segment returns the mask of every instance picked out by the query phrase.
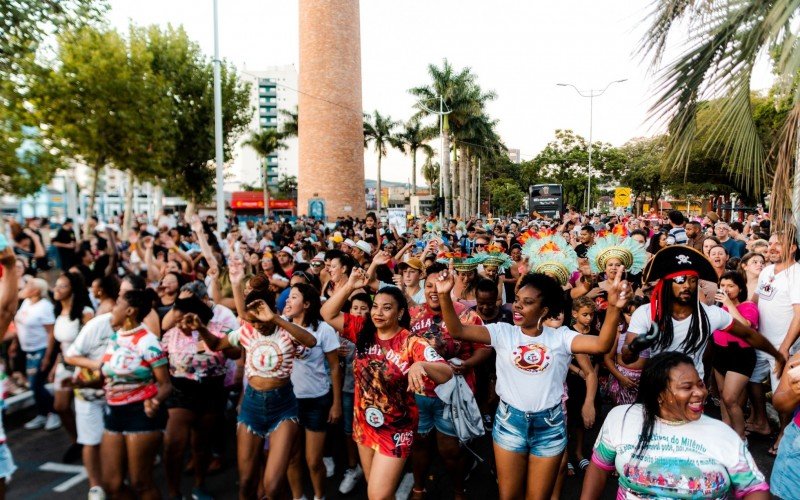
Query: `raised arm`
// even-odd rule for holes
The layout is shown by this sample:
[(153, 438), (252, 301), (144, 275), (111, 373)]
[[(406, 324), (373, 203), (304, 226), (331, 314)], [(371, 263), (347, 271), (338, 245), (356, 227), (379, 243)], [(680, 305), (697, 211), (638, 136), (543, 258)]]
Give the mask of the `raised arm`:
[(491, 338), (488, 330), (485, 326), (479, 325), (463, 325), (455, 311), (450, 294), (454, 284), (454, 275), (451, 262), (448, 270), (440, 272), (438, 277), (434, 282), (439, 300), (443, 318), (451, 336), (456, 339), (465, 340), (482, 343), (487, 345), (491, 343)]
[(346, 283), (337, 289), (333, 296), (323, 303), (321, 310), (321, 314), (324, 320), (336, 330), (340, 332), (344, 330), (344, 316), (342, 309), (353, 291), (366, 286), (367, 280), (366, 273), (361, 269), (355, 268), (352, 271)]
[(392, 258), (388, 252), (382, 251), (376, 254), (367, 270), (367, 276), (369, 280), (368, 286), (374, 291), (377, 291), (381, 284), (377, 278), (377, 268), (381, 265), (387, 264)]
[(607, 292), (608, 296), (607, 300), (608, 304), (605, 319), (598, 336), (586, 335), (580, 335), (574, 338), (571, 345), (571, 349), (573, 353), (595, 354), (606, 354), (612, 347), (617, 334), (622, 309), (631, 295), (627, 282), (621, 279), (625, 268), (621, 268), (614, 280), (609, 286)]
[(15, 257), (12, 249), (9, 245), (0, 254), (0, 265), (2, 265), (3, 271), (2, 281), (0, 284), (0, 332), (5, 332), (13, 319), (15, 314), (18, 301), (18, 295), (17, 280), (15, 268)]
[(314, 347), (317, 342), (316, 337), (302, 327), (284, 319), (280, 316), (274, 313), (264, 301), (259, 299), (247, 305), (247, 310), (254, 318), (263, 323), (269, 323), (285, 330), (300, 343), (308, 347)]

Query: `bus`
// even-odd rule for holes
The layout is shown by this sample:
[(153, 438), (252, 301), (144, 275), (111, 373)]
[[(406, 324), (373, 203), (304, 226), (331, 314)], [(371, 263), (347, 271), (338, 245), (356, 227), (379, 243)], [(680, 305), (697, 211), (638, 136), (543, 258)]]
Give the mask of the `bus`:
[(563, 192), (562, 185), (558, 184), (538, 184), (529, 186), (529, 213), (538, 212), (539, 214), (553, 218), (558, 218), (563, 212)]

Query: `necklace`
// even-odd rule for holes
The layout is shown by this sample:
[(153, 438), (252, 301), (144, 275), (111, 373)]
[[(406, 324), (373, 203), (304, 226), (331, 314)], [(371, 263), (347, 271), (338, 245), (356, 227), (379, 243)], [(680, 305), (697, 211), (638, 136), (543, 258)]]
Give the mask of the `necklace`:
[(656, 415), (656, 419), (661, 422), (667, 425), (672, 426), (679, 426), (687, 423), (689, 421), (683, 420), (676, 420), (678, 421), (667, 420), (661, 417), (657, 416)]

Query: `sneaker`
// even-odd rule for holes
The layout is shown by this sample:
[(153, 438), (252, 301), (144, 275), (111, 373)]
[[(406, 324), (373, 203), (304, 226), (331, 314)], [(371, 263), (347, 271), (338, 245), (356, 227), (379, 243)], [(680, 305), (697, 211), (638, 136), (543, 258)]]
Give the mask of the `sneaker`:
[(323, 460), (326, 471), (326, 477), (329, 478), (333, 477), (335, 473), (335, 463), (333, 458), (331, 457), (323, 457)]
[(106, 500), (106, 495), (101, 486), (95, 486), (89, 489), (88, 496), (88, 500)]
[(354, 489), (358, 482), (363, 476), (363, 472), (359, 464), (354, 468), (348, 468), (344, 473), (343, 479), (340, 484), (339, 489), (340, 494), (348, 494)]
[(207, 491), (204, 487), (197, 487), (192, 489), (191, 496), (193, 500), (213, 500), (213, 498)]
[(29, 430), (39, 429), (44, 427), (48, 420), (46, 416), (41, 415), (37, 415), (36, 417), (29, 421), (24, 425), (24, 429)]
[(60, 418), (56, 413), (51, 413), (47, 415), (46, 420), (44, 427), (45, 430), (50, 431), (55, 430), (61, 427), (62, 423)]

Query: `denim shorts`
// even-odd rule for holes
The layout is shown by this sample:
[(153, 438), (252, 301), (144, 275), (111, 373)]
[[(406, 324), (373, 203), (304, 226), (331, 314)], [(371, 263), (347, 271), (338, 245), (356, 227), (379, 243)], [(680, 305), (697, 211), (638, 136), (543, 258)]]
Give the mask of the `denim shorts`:
[(132, 434), (154, 432), (162, 432), (166, 429), (167, 414), (167, 410), (165, 406), (161, 405), (156, 415), (152, 417), (147, 416), (144, 409), (144, 401), (132, 403), (120, 405), (106, 405), (104, 411), (104, 421), (105, 431), (116, 434)]
[(168, 409), (185, 409), (199, 415), (212, 414), (220, 414), (225, 411), (227, 400), (227, 392), (224, 386), (224, 376), (206, 378), (199, 381), (192, 380), (181, 377), (171, 377), (173, 389), (166, 403)]
[(795, 421), (791, 421), (786, 427), (778, 449), (778, 453), (773, 466), (770, 481), (770, 490), (772, 494), (782, 499), (787, 500), (798, 497), (798, 484), (800, 484), (800, 468), (797, 467), (800, 462), (800, 428)]
[(288, 420), (298, 423), (298, 403), (293, 391), (293, 387), (290, 382), (279, 388), (263, 391), (257, 390), (248, 385), (245, 390), (238, 418), (238, 424), (244, 425), (249, 432), (263, 438), (267, 438), (282, 422)]
[(354, 393), (343, 391), (342, 394), (342, 420), (344, 433), (348, 436), (353, 434), (354, 406)]
[(431, 397), (415, 394), (415, 398), (418, 409), (419, 419), (417, 433), (423, 436), (428, 435), (434, 428), (442, 434), (452, 437), (456, 437), (457, 435), (453, 422), (449, 415), (445, 415), (445, 405), (443, 401), (437, 397)]
[(11, 453), (6, 443), (2, 443), (0, 446), (0, 478), (5, 479), (7, 483), (13, 474), (17, 469)]
[(558, 456), (563, 452), (567, 445), (567, 436), (564, 411), (561, 402), (549, 409), (536, 412), (523, 412), (501, 401), (497, 410), (493, 430), (493, 441), (503, 449), (511, 452), (528, 454), (543, 458)]
[(297, 398), (299, 422), (304, 429), (316, 432), (325, 432), (327, 428), (327, 422), (333, 399), (331, 390), (328, 393), (322, 396), (314, 398)]

